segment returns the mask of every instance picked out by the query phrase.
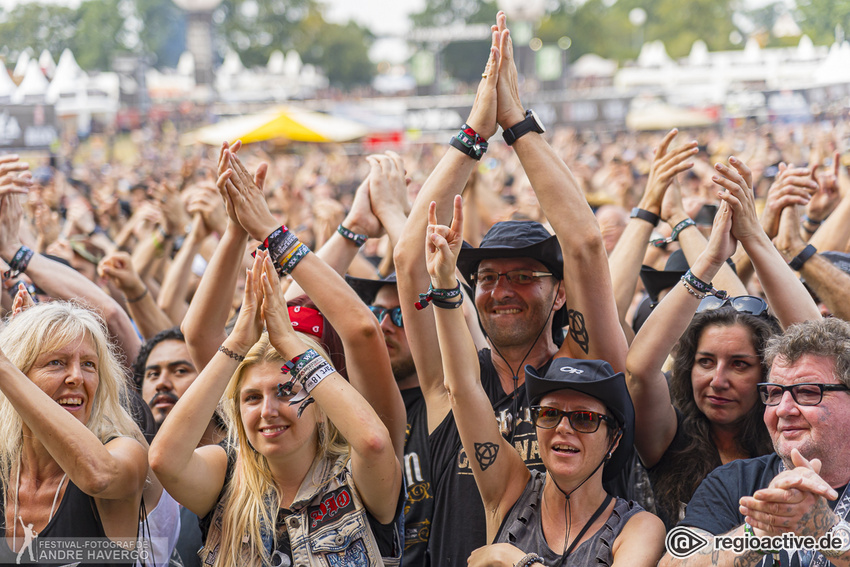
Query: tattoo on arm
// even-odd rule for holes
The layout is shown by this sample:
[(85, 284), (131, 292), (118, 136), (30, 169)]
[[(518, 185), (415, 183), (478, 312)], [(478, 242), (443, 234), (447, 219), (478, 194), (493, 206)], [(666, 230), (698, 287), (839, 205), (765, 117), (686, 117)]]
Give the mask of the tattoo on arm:
[(569, 334), (573, 341), (583, 350), (585, 354), (589, 354), (589, 338), (585, 322), (584, 315), (580, 312), (576, 310), (568, 309), (569, 330)]
[(484, 471), (492, 465), (496, 460), (499, 449), (499, 445), (491, 442), (487, 442), (483, 443), (474, 443), (475, 457), (481, 470)]

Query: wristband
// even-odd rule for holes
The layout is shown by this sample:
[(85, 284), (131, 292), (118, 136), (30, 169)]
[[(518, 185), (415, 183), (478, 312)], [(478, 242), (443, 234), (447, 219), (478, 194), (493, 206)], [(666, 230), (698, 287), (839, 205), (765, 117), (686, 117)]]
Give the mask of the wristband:
[(458, 134), (450, 140), (450, 145), (463, 153), (476, 160), (480, 160), (483, 155), (488, 149), (488, 142), (472, 128), (468, 124), (464, 124)]
[(661, 238), (650, 240), (650, 244), (659, 248), (664, 248), (668, 244), (677, 241), (679, 234), (685, 229), (691, 226), (695, 226), (696, 224), (691, 218), (687, 218), (675, 225), (669, 238)]
[(810, 224), (816, 226), (820, 226), (823, 222), (823, 220), (815, 220), (811, 219), (808, 215), (803, 215), (801, 219), (803, 221), (802, 222)]
[(3, 273), (3, 278), (8, 279), (15, 278), (27, 269), (29, 261), (33, 258), (34, 252), (26, 246), (22, 245), (13, 257), (8, 263), (10, 269)]
[(354, 243), (359, 247), (364, 245), (368, 238), (367, 235), (358, 234), (346, 228), (341, 224), (337, 227), (337, 232), (341, 235), (346, 239)]
[[(286, 256), (287, 252), (296, 246), (299, 241), (296, 235), (288, 229), (283, 225), (275, 230), (258, 246), (258, 250), (268, 250), (270, 258), (275, 266), (279, 266), (282, 258)], [(252, 256), (257, 254), (253, 251)]]
[(706, 283), (695, 276), (690, 269), (682, 276), (681, 280), (696, 291), (705, 295), (713, 295), (719, 299), (726, 299), (728, 293), (723, 290), (718, 290), (713, 287), (712, 283)]
[(688, 292), (693, 296), (700, 300), (704, 300), (706, 296), (705, 294), (701, 294), (692, 288), (688, 283), (688, 282), (683, 279), (682, 284)]
[(528, 553), (515, 564), (514, 567), (529, 567), (534, 564), (537, 563), (543, 564), (543, 558), (535, 553)]
[(426, 308), (430, 302), (434, 302), (438, 306), (444, 308), (455, 308), (462, 303), (462, 298), (456, 305), (452, 302), (444, 301), (448, 299), (453, 299), (461, 295), (460, 284), (458, 280), (457, 286), (452, 289), (435, 289), (430, 283), (428, 292), (419, 294), (420, 300), (414, 304), (418, 311)]
[(798, 271), (802, 268), (806, 261), (807, 261), (818, 251), (813, 245), (809, 244), (787, 264), (791, 269)]
[(475, 160), (480, 160), (486, 150), (486, 145), (472, 145), (468, 146), (456, 137), (450, 139), (450, 145)]
[(139, 296), (138, 294), (138, 296), (131, 299), (130, 297), (126, 299), (127, 303), (135, 303), (141, 300), (148, 294), (149, 290), (146, 286), (144, 290)]
[(311, 250), (303, 243), (299, 242), (294, 249), (281, 263), (278, 273), (280, 277), (289, 275), (296, 266)]
[(660, 219), (659, 215), (658, 215), (647, 210), (636, 207), (631, 210), (630, 218), (638, 218), (646, 221), (650, 223), (651, 225), (656, 226)]
[(218, 350), (230, 358), (240, 362), (245, 360), (245, 356), (236, 353), (223, 345), (221, 345)]

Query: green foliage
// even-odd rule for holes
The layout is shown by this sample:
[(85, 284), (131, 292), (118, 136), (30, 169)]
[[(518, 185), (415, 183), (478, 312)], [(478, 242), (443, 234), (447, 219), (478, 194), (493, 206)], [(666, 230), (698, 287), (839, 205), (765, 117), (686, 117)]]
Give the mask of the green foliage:
[(18, 4), (11, 12), (0, 9), (0, 48), (7, 48), (13, 62), (22, 51), (28, 47), (33, 48), (35, 58), (46, 48), (56, 59), (63, 49), (69, 46), (76, 27), (76, 11), (66, 7), (33, 3)]
[(332, 24), (323, 21), (309, 43), (301, 46), (300, 52), (303, 61), (323, 68), (332, 85), (347, 88), (360, 84), (368, 84), (375, 75), (375, 69), (368, 56), (368, 51), (373, 39), (371, 32), (353, 22), (344, 25)]
[(121, 41), (124, 19), (119, 14), (118, 5), (120, 0), (89, 0), (80, 4), (76, 14), (76, 19), (74, 33), (68, 46), (74, 54), (79, 65), (84, 69), (109, 70), (112, 56), (118, 52), (127, 51), (127, 45)]
[(846, 35), (850, 30), (850, 0), (797, 0), (797, 20), (804, 34), (808, 34), (815, 44), (824, 44), (829, 45), (835, 41), (835, 31), (836, 25), (841, 25)]
[(286, 51), (294, 47), (302, 34), (301, 25), (317, 8), (314, 0), (225, 0), (219, 9), (224, 12), (218, 29), (224, 44), (233, 48), (247, 67), (266, 64), (271, 53), (275, 50)]

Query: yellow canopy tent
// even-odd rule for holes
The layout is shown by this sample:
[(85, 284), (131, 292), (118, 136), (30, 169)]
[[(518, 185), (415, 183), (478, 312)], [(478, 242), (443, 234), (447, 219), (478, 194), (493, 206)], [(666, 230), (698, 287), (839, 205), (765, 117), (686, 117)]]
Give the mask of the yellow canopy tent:
[(303, 142), (340, 142), (353, 140), (364, 136), (369, 132), (368, 128), (356, 122), (305, 109), (289, 106), (280, 106), (255, 114), (228, 119), (199, 129), (184, 136), (183, 143), (188, 144), (199, 142), (211, 145), (218, 145), (225, 141), (232, 143), (239, 139), (245, 144), (275, 139), (280, 139)]

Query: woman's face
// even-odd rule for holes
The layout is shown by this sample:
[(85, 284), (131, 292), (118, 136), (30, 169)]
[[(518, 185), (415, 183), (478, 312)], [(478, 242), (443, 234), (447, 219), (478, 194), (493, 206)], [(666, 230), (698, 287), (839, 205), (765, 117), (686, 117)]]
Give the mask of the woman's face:
[(88, 424), (99, 383), (99, 361), (94, 341), (90, 335), (86, 335), (58, 349), (40, 354), (35, 360), (27, 375), (36, 385), (64, 409), (84, 424)]
[[(575, 431), (570, 424), (568, 418), (564, 416), (556, 427), (552, 429), (536, 428), (541, 458), (549, 473), (580, 483), (602, 462), (610, 447), (609, 424), (603, 421), (595, 433), (584, 433)], [(606, 407), (599, 399), (573, 390), (561, 390), (547, 394), (542, 398), (539, 405), (558, 409), (566, 412), (577, 411), (591, 411), (606, 415)]]
[[(279, 364), (266, 362), (252, 366), (246, 370), (239, 393), (238, 402), (240, 409), (242, 423), (248, 439), (255, 450), (270, 459), (276, 456), (288, 456), (302, 454), (312, 460), (317, 450), (318, 428), (314, 406), (308, 406), (299, 419), (297, 416), (298, 404), (290, 406), (291, 396), (278, 396), (278, 384), (289, 380), (289, 375), (281, 375)], [(301, 390), (299, 384), (295, 389), (294, 394)]]
[(761, 360), (756, 353), (752, 338), (752, 331), (746, 326), (736, 324), (728, 326), (713, 325), (705, 327), (699, 339), (691, 373), (692, 384), (695, 401), (700, 411), (709, 419), (713, 426), (723, 427), (736, 424), (756, 405), (758, 398), (756, 384), (761, 381)]

